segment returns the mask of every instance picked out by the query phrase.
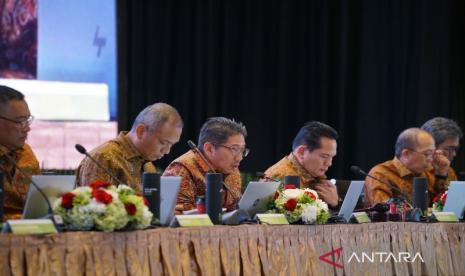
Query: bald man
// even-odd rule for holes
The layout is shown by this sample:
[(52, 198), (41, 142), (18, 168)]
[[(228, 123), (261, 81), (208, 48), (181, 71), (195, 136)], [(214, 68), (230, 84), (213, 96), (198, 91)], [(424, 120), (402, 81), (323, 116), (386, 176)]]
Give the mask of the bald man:
[[(370, 170), (369, 174), (383, 182), (388, 183), (395, 186), (408, 196), (407, 200), (412, 201), (413, 183), (413, 177), (422, 177), (427, 179), (429, 195), (430, 200), (439, 193), (443, 192), (447, 189), (448, 181), (442, 175), (450, 165), (450, 162), (444, 154), (440, 151), (436, 151), (435, 142), (431, 134), (419, 128), (410, 128), (403, 131), (399, 136), (396, 142), (394, 159), (385, 162), (377, 165)], [(390, 198), (397, 197), (399, 193), (380, 181), (367, 177), (365, 180), (365, 206), (368, 207), (380, 202), (384, 202)], [(433, 169), (433, 161), (435, 165)]]
[[(94, 159), (110, 171), (124, 183), (132, 187), (138, 192), (142, 192), (142, 174), (145, 172), (156, 173), (156, 169), (152, 162), (161, 158), (170, 152), (171, 147), (179, 141), (182, 130), (183, 124), (182, 120), (176, 109), (169, 105), (164, 103), (156, 103), (145, 108), (136, 118), (130, 131), (128, 132), (121, 132), (118, 137), (107, 142), (101, 145), (89, 153)], [(76, 182), (77, 186), (82, 186), (87, 185), (96, 180), (106, 180), (117, 186), (117, 181), (111, 178), (106, 171), (102, 169), (86, 156), (81, 163), (77, 171), (77, 177)]]

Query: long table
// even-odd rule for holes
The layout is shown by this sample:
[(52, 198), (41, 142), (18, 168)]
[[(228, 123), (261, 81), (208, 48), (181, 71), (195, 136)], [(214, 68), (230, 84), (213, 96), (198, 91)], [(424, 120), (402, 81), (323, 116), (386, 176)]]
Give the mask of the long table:
[[(261, 274), (270, 275), (465, 275), (465, 223), (450, 224), (398, 223), (388, 222), (357, 225), (300, 225), (278, 226), (256, 225), (222, 226), (191, 228), (161, 228), (138, 231), (105, 233), (101, 232), (69, 232), (46, 235), (26, 235), (0, 234), (0, 275), (170, 275), (257, 275)], [(406, 254), (410, 254), (410, 258), (405, 259)]]

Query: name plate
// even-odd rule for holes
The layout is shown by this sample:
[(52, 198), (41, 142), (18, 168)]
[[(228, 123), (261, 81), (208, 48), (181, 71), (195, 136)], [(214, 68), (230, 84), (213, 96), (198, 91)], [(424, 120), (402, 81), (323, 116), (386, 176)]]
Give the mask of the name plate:
[(2, 232), (10, 232), (14, 234), (20, 234), (24, 235), (29, 234), (42, 234), (57, 233), (57, 230), (51, 219), (24, 219), (22, 220), (7, 220), (7, 222), (3, 224)]
[(261, 224), (278, 225), (288, 225), (289, 223), (284, 214), (270, 214), (266, 213), (268, 214), (256, 214), (257, 219), (259, 220)]
[(214, 226), (211, 220), (207, 214), (198, 214), (194, 215), (176, 215), (175, 218), (180, 227), (185, 227), (208, 226)]
[(433, 214), (438, 221), (441, 222), (459, 222), (459, 221), (455, 213), (453, 212), (433, 212)]
[(352, 215), (352, 217), (355, 221), (357, 223), (367, 223), (371, 222), (371, 221), (366, 212), (354, 212)]

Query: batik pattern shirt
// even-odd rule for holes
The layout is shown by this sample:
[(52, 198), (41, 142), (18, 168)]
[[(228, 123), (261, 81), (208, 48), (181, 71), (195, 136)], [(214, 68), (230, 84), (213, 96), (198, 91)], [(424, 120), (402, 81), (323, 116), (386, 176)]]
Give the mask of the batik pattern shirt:
[[(89, 153), (95, 160), (125, 184), (129, 185), (137, 192), (142, 192), (142, 174), (145, 172), (155, 173), (156, 169), (152, 162), (144, 159), (137, 149), (127, 136), (127, 132), (121, 132), (118, 137), (105, 143), (93, 150)], [(118, 181), (112, 178), (106, 171), (101, 168), (90, 159), (87, 156), (81, 163), (78, 168), (76, 182), (77, 186), (84, 186), (89, 184), (96, 180), (105, 180), (117, 186)]]
[(289, 155), (284, 157), (278, 162), (266, 170), (264, 178), (261, 180), (270, 181), (283, 181), (285, 176), (299, 176), (300, 180), (300, 188), (307, 188), (314, 189), (314, 185), (326, 179), (326, 177), (314, 177), (304, 168), (300, 164), (292, 152)]
[(10, 151), (5, 147), (0, 145), (0, 170), (4, 175), (3, 181), (4, 197), (4, 220), (11, 219), (17, 219), (21, 218), (23, 209), (30, 184), (29, 180), (21, 174), (9, 160), (6, 156), (7, 155), (14, 159), (19, 167), (24, 171), (29, 178), (33, 175), (37, 175), (40, 174), (40, 170), (39, 163), (37, 159), (29, 145), (25, 144), (22, 148), (14, 151)]
[[(188, 152), (179, 157), (170, 164), (166, 169), (163, 175), (166, 176), (181, 176), (182, 180), (177, 200), (177, 209), (188, 210), (196, 208), (195, 203), (198, 196), (205, 196), (206, 187), (205, 184), (205, 174), (211, 170), (206, 163), (198, 155), (192, 151), (188, 151)], [(223, 207), (229, 210), (237, 209), (235, 208), (241, 196), (241, 176), (239, 170), (237, 170), (230, 174), (223, 174), (224, 189), (223, 198)]]
[[(369, 207), (374, 205), (376, 203), (384, 202), (390, 198), (393, 198), (399, 196), (403, 197), (410, 202), (412, 202), (413, 186), (413, 181), (414, 177), (421, 177), (426, 178), (428, 184), (429, 199), (430, 203), (437, 194), (446, 190), (449, 182), (454, 176), (456, 177), (455, 173), (451, 173), (448, 179), (442, 179), (435, 176), (433, 168), (420, 174), (416, 174), (412, 172), (396, 157), (393, 159), (377, 165), (370, 170), (369, 175), (370, 175), (382, 181), (382, 182), (369, 177), (365, 178), (365, 206)], [(402, 194), (392, 189), (384, 183), (387, 183), (396, 187), (402, 192)]]

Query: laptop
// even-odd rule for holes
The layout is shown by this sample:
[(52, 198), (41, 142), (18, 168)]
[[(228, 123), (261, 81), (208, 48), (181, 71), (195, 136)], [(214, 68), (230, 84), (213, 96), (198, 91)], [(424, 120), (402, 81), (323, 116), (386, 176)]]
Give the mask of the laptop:
[(176, 203), (181, 181), (182, 178), (177, 176), (162, 176), (160, 184), (161, 184), (160, 191), (160, 221), (161, 225), (169, 225), (174, 215)]
[(267, 206), (271, 198), (279, 187), (280, 182), (250, 182), (247, 186), (245, 191), (238, 204), (238, 209), (246, 210), (252, 219), (257, 213), (263, 213), (267, 210)]
[(338, 216), (343, 217), (344, 217), (345, 221), (348, 222), (351, 216), (362, 192), (364, 185), (364, 181), (351, 181), (351, 183), (348, 189), (346, 194), (339, 212)]
[[(45, 193), (53, 208), (54, 201), (65, 193), (72, 191), (75, 187), (75, 180), (76, 176), (72, 175), (33, 175), (32, 179), (37, 186)], [(48, 213), (48, 206), (45, 200), (35, 186), (31, 184), (29, 188), (22, 216), (23, 219), (33, 219), (45, 217)]]
[(448, 190), (447, 197), (443, 210), (445, 212), (454, 212), (459, 220), (463, 218), (463, 213), (465, 206), (465, 181), (451, 181)]

